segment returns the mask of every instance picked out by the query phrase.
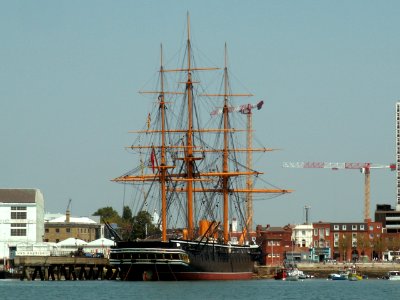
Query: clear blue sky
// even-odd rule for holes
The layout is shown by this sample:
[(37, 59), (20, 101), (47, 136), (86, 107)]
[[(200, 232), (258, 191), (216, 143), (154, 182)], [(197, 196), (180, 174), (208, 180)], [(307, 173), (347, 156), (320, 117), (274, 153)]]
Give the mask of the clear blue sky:
[[(303, 206), (311, 205), (311, 221), (363, 221), (364, 176), (355, 170), (282, 169), (283, 161), (318, 161), (391, 163), (395, 161), (395, 102), (400, 99), (400, 76), (399, 1), (186, 1), (11, 1), (0, 1), (0, 134), (1, 138), (0, 173), (0, 186), (4, 188), (39, 188), (44, 193), (46, 212), (64, 212), (71, 197), (73, 215), (90, 215), (98, 208), (111, 205), (118, 209), (122, 208), (123, 186), (109, 181), (133, 167), (132, 158), (122, 147), (132, 144), (133, 136), (127, 132), (143, 125), (149, 107), (137, 93), (158, 66), (159, 46), (163, 42), (167, 56), (173, 54), (182, 38), (186, 20), (186, 12), (190, 11), (193, 35), (202, 52), (215, 61), (222, 61), (223, 45), (228, 42), (231, 68), (244, 85), (259, 99), (264, 99), (265, 107), (254, 115), (255, 134), (267, 147), (283, 149), (269, 154), (260, 164), (266, 180), (281, 188), (294, 189), (294, 194), (255, 203), (255, 223), (277, 225), (304, 222)], [(371, 215), (377, 203), (396, 204), (396, 174), (387, 170), (373, 170), (371, 177)]]

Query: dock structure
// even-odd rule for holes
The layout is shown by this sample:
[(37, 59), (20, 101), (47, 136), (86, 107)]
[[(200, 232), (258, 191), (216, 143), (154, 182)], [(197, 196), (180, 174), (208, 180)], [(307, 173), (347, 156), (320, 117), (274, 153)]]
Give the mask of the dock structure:
[(48, 256), (17, 256), (14, 260), (14, 265), (20, 269), (20, 280), (34, 280), (39, 279), (43, 281), (53, 280), (115, 280), (118, 276), (118, 270), (114, 267), (110, 266), (107, 258), (78, 257)]

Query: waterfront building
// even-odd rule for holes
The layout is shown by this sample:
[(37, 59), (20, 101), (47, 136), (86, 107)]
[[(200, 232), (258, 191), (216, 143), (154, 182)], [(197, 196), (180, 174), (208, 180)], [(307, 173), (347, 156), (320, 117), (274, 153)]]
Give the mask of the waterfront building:
[(331, 223), (318, 221), (318, 222), (313, 224), (312, 248), (311, 246), (310, 251), (311, 260), (317, 262), (322, 262), (331, 259), (331, 248), (332, 244), (331, 239)]
[(331, 257), (338, 261), (344, 261), (348, 262), (353, 261), (369, 261), (375, 259), (381, 255), (381, 252), (385, 249), (378, 249), (378, 246), (382, 237), (382, 224), (379, 222), (373, 222), (367, 219), (367, 222), (352, 222), (340, 223), (336, 222), (331, 224), (330, 232), (331, 232), (330, 238), (332, 247), (331, 252)]
[(378, 249), (382, 235), (382, 224), (379, 222), (373, 222), (367, 219), (367, 222), (319, 222), (313, 224), (313, 246), (310, 250), (313, 261), (317, 261), (322, 262), (331, 260), (342, 261), (369, 261), (378, 258), (385, 249)]
[(52, 219), (50, 215), (46, 215), (45, 219), (44, 227), (45, 231), (44, 236), (44, 241), (57, 243), (61, 241), (65, 240), (69, 238), (74, 238), (82, 240), (86, 242), (90, 242), (97, 239), (104, 237), (104, 225), (97, 222), (94, 219), (99, 217), (94, 217), (90, 218), (86, 217), (71, 217), (69, 209), (67, 210), (65, 215), (60, 216)]
[(398, 102), (397, 101), (395, 110), (396, 130), (396, 159), (396, 173), (397, 185), (396, 183), (397, 192), (396, 211), (400, 212), (400, 102)]
[(44, 233), (44, 199), (43, 195), (39, 189), (0, 189), (0, 256), (2, 260), (13, 258), (17, 249), (19, 243), (34, 243), (42, 241)]
[(386, 233), (400, 233), (400, 211), (397, 210), (391, 207), (391, 205), (387, 204), (378, 204), (376, 205), (375, 216), (375, 221), (380, 222), (381, 222), (383, 227), (383, 231)]
[(311, 248), (313, 244), (313, 225), (311, 224), (297, 224), (299, 225), (295, 225), (292, 229), (292, 239), (297, 247), (307, 248)]
[(293, 244), (292, 241), (292, 228), (289, 224), (283, 227), (272, 227), (268, 224), (265, 228), (261, 225), (257, 225), (256, 230), (257, 242), (261, 247), (263, 255), (263, 259), (262, 264), (275, 266), (282, 265), (286, 257), (287, 252), (292, 251)]

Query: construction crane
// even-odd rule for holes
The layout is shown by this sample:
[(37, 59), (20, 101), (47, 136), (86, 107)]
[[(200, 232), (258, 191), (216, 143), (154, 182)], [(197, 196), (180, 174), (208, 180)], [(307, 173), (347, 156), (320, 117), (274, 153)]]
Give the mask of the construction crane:
[[(255, 108), (260, 111), (264, 103), (262, 100), (255, 104), (246, 104), (234, 107), (228, 107), (228, 113), (236, 112), (247, 115), (247, 149), (252, 149), (252, 110)], [(253, 202), (252, 193), (247, 193), (246, 196), (247, 210), (246, 208), (247, 213), (246, 218), (246, 226), (249, 232), (252, 232), (253, 216)], [(252, 151), (247, 151), (246, 166), (249, 170), (252, 169)], [(253, 184), (252, 180), (251, 175), (248, 175), (246, 181), (246, 186), (248, 190), (252, 188)], [(218, 108), (211, 112), (211, 116), (219, 115), (223, 113), (223, 108)]]
[(344, 169), (357, 169), (365, 174), (364, 195), (364, 220), (370, 220), (370, 169), (389, 169), (392, 171), (396, 170), (396, 164), (383, 165), (385, 164), (365, 163), (344, 163), (322, 162), (283, 162), (283, 167), (288, 168), (322, 168), (335, 170)]

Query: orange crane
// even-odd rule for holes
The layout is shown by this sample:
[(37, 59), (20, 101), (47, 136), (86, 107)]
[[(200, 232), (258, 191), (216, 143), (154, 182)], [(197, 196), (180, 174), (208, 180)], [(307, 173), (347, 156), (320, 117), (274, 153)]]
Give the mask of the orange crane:
[(291, 168), (323, 168), (335, 170), (344, 169), (357, 169), (365, 174), (364, 195), (364, 220), (370, 220), (370, 169), (389, 169), (392, 171), (396, 171), (396, 164), (391, 164), (387, 165), (370, 163), (344, 163), (322, 162), (284, 162), (282, 167)]
[[(265, 102), (262, 100), (255, 104), (244, 104), (239, 106), (233, 107), (228, 107), (228, 113), (234, 112), (238, 112), (247, 116), (247, 149), (252, 149), (252, 111), (255, 107), (258, 110), (260, 110)], [(246, 210), (247, 215), (246, 218), (246, 227), (250, 233), (252, 231), (253, 217), (253, 208), (252, 193), (247, 193), (246, 196), (247, 207)], [(249, 170), (252, 169), (252, 152), (249, 150), (247, 153), (246, 166)], [(247, 175), (246, 185), (247, 189), (251, 189), (253, 185), (251, 175)], [(213, 116), (219, 115), (223, 113), (223, 108), (217, 108), (209, 114)]]

